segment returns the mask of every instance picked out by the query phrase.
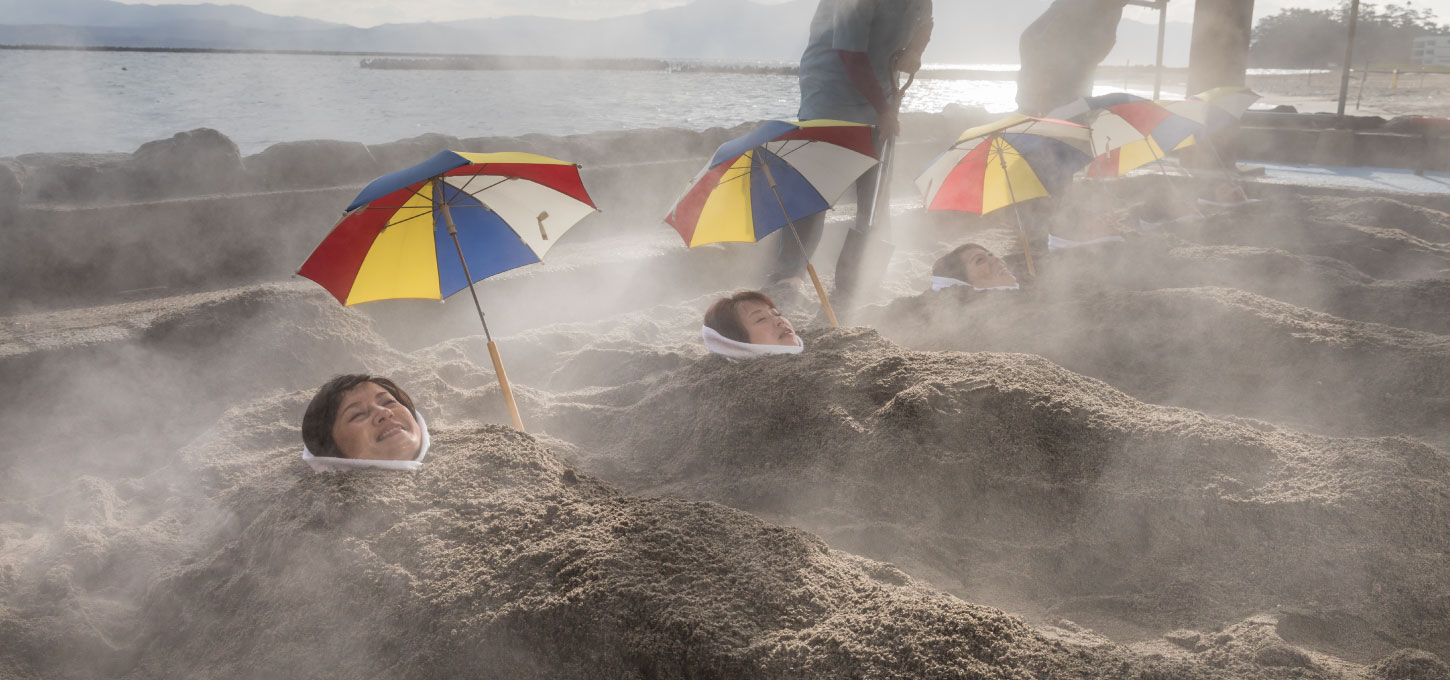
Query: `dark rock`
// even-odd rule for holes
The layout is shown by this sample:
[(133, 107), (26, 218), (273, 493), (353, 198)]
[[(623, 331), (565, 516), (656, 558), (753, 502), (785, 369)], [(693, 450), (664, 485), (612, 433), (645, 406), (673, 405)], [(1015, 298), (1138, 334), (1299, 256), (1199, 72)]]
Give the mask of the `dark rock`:
[(126, 154), (53, 153), (49, 154), (25, 154), (14, 158), (21, 170), (22, 188), (21, 201), (27, 203), (60, 204), (94, 203), (113, 200), (125, 193), (124, 169), (130, 156)]
[(128, 181), (132, 188), (129, 195), (139, 198), (186, 196), (229, 192), (237, 190), (244, 177), (241, 155), (236, 144), (220, 132), (208, 127), (178, 133), (169, 139), (149, 142), (143, 145), (133, 154)]
[(276, 144), (244, 160), (244, 168), (257, 187), (265, 189), (287, 189), (331, 187), (365, 183), (378, 176), (401, 168), (383, 168), (371, 154), (366, 146), (360, 143), (331, 140), (312, 140)]

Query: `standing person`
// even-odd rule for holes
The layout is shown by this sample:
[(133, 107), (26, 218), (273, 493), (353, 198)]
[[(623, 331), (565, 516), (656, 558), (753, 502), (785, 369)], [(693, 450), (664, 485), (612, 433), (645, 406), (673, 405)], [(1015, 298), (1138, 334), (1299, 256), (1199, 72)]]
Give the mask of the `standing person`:
[[(872, 125), (874, 146), (879, 153), (886, 140), (898, 133), (898, 103), (893, 101), (894, 71), (915, 73), (932, 30), (932, 0), (820, 0), (811, 24), (809, 43), (802, 57), (799, 72), (801, 103), (798, 115), (800, 120), (833, 119)], [(855, 184), (857, 203), (856, 225), (847, 236), (836, 266), (834, 295), (848, 301), (840, 307), (847, 308), (859, 279), (875, 275), (863, 271), (862, 256), (867, 247), (878, 166), (865, 173)], [(796, 223), (805, 252), (791, 238), (779, 237), (780, 251), (772, 282), (798, 276), (819, 242), (826, 214), (820, 213)], [(882, 184), (881, 201), (886, 199), (886, 183)]]

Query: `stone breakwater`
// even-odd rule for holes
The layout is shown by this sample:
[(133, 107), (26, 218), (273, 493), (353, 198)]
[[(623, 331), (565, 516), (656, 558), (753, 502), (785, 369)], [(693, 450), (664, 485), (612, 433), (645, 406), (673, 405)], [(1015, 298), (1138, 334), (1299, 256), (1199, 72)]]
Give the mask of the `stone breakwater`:
[[(571, 243), (606, 235), (655, 232), (672, 203), (720, 144), (759, 125), (752, 121), (732, 128), (638, 130), (559, 137), (542, 135), (461, 139), (436, 133), (383, 144), (321, 140), (281, 143), (244, 157), (233, 142), (217, 130), (197, 129), (145, 144), (132, 154), (29, 154), (0, 160), (0, 265), (13, 289), (0, 310), (35, 309), (115, 300), (114, 294), (142, 290), (177, 292), (268, 280), (290, 275), (342, 213), (342, 209), (369, 180), (422, 161), (444, 149), (471, 152), (523, 151), (580, 163), (585, 183), (605, 214), (589, 219), (571, 234)], [(905, 182), (964, 127), (983, 122), (981, 111), (957, 110), (949, 114), (908, 116), (898, 163), (897, 181)]]

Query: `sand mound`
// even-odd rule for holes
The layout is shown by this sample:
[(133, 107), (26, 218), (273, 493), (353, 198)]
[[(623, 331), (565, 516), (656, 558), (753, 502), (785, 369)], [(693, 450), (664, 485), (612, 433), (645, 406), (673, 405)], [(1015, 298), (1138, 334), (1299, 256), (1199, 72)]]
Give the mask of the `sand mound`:
[(1080, 373), (1101, 379), (1145, 401), (1288, 423), (1336, 434), (1427, 433), (1443, 437), (1450, 391), (1450, 339), (1438, 335), (1340, 319), (1233, 289), (1201, 288), (1130, 291), (1089, 288), (1073, 293), (977, 294), (955, 289), (900, 299), (881, 309), (872, 321), (888, 338), (915, 349), (975, 351), (1011, 351), (1035, 353)]
[(28, 455), (0, 458), (8, 473), (0, 488), (16, 489), (24, 498), (81, 474), (140, 474), (167, 464), (177, 448), (206, 429), (228, 407), (274, 391), (313, 388), (334, 373), (387, 369), (403, 356), (384, 344), (365, 317), (343, 308), (315, 288), (296, 285), (263, 285), (148, 302), (13, 318), (9, 354), (0, 355), (0, 371), (9, 377), (11, 387), (0, 400), (0, 427), (15, 434), (14, 449)]
[[(630, 498), (567, 467), (530, 438), (502, 427), (436, 429), (430, 461), (417, 473), (313, 475), (304, 471), (292, 447), (274, 450), (274, 402), (229, 417), (187, 456), (220, 492), (218, 498), (235, 512), (232, 529), (213, 540), (215, 548), (152, 586), (132, 677), (610, 677), (1090, 677), (1101, 667), (1189, 672), (1191, 665), (1136, 662), (1121, 649), (1070, 649), (1051, 643), (1014, 617), (933, 592), (891, 566), (841, 553), (799, 530), (771, 526), (750, 515), (708, 503)], [(237, 476), (233, 458), (257, 462), (256, 474)]]
[(838, 548), (901, 564), (909, 571), (974, 601), (1036, 601), (1077, 620), (1122, 621), (1162, 630), (1203, 621), (1227, 621), (1277, 604), (1335, 602), (1349, 607), (1386, 634), (1440, 651), (1450, 612), (1441, 594), (1450, 583), (1450, 566), (1444, 556), (1450, 457), (1410, 439), (1330, 439), (1278, 430), (1264, 423), (1219, 421), (1191, 411), (1153, 406), (1032, 356), (904, 351), (864, 328), (805, 335), (810, 350), (802, 356), (735, 365), (709, 358), (640, 389), (590, 391), (559, 402), (548, 429), (590, 453), (579, 464), (637, 492), (713, 500), (817, 532)]
[[(1316, 216), (1294, 201), (1265, 201), (1213, 215), (1203, 222), (1169, 227), (1172, 232), (1196, 242), (1211, 245), (1245, 245), (1285, 250), (1289, 252), (1330, 257), (1349, 263), (1364, 273), (1379, 279), (1407, 279), (1450, 276), (1450, 246), (1415, 236), (1414, 232), (1436, 235), (1439, 230), (1427, 225), (1409, 231), (1392, 224), (1373, 222), (1362, 224), (1352, 221), (1353, 214)], [(1440, 221), (1435, 224), (1450, 226), (1450, 221)]]
[(1346, 221), (1354, 224), (1377, 225), (1400, 230), (1428, 242), (1440, 244), (1450, 243), (1450, 213), (1384, 196), (1356, 197), (1341, 197), (1323, 196), (1310, 201), (1297, 201), (1316, 219)]
[[(1450, 278), (1378, 281), (1342, 261), (1327, 257), (1290, 253), (1283, 250), (1236, 245), (1198, 245), (1167, 234), (1143, 234), (1107, 247), (1055, 252), (1037, 258), (1038, 278), (1028, 283), (1058, 296), (1081, 295), (1084, 288), (1102, 287), (1135, 290), (1192, 287), (1218, 287), (1233, 288), (1346, 319), (1371, 322), (1450, 335)], [(1022, 258), (1012, 258), (1020, 271)]]

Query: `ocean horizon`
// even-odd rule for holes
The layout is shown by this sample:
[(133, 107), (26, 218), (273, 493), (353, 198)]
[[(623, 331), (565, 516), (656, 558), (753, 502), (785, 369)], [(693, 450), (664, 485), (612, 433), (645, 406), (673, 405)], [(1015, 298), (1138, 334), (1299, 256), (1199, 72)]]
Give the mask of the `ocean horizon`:
[[(0, 88), (17, 95), (0, 100), (0, 158), (35, 153), (128, 153), (147, 142), (195, 128), (214, 128), (231, 138), (245, 155), (256, 153), (275, 143), (315, 139), (381, 143), (438, 132), (459, 138), (532, 134), (565, 135), (629, 129), (671, 127), (700, 130), (758, 120), (795, 118), (799, 96), (796, 76), (775, 74), (605, 70), (364, 70), (357, 56), (261, 53), (27, 50), (0, 50)], [(952, 103), (1002, 114), (1015, 110), (1016, 83), (1011, 79), (955, 80), (919, 78), (903, 101), (903, 112), (938, 112)], [(1017, 64), (927, 64), (929, 70), (1013, 71)], [(1096, 91), (1121, 90), (1123, 83), (1104, 82)]]

